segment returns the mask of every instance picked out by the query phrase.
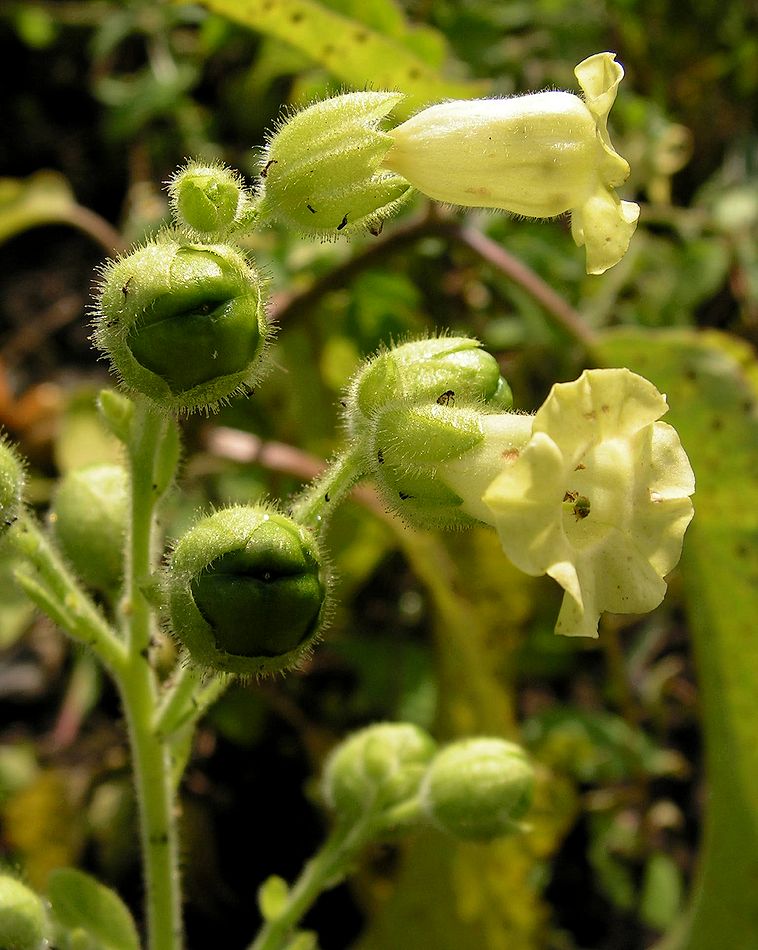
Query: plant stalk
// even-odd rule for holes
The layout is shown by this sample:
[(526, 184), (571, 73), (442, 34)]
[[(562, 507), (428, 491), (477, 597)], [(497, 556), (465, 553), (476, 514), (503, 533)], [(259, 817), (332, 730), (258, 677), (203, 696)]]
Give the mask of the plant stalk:
[(324, 530), (331, 514), (364, 475), (360, 444), (354, 443), (330, 463), (324, 472), (320, 475), (296, 497), (291, 506), (291, 517), (300, 524), (319, 534)]
[(144, 866), (145, 896), (149, 950), (181, 950), (183, 939), (180, 885), (178, 866), (178, 836), (170, 744), (155, 727), (160, 693), (149, 654), (153, 630), (152, 610), (141, 589), (152, 573), (155, 509), (162, 489), (156, 471), (158, 457), (169, 420), (155, 411), (144, 401), (138, 401), (128, 448), (131, 476), (131, 510), (126, 552), (125, 594), (122, 609), (127, 635), (128, 665), (116, 676), (124, 707), (132, 753), (134, 778), (140, 818), (140, 834)]
[(351, 827), (337, 826), (328, 837), (320, 850), (306, 863), (300, 876), (289, 892), (285, 907), (277, 917), (265, 921), (255, 940), (249, 945), (248, 950), (284, 950), (292, 930), (315, 901), (321, 892), (336, 885), (344, 878), (355, 854), (371, 836), (373, 814), (369, 814), (361, 821)]

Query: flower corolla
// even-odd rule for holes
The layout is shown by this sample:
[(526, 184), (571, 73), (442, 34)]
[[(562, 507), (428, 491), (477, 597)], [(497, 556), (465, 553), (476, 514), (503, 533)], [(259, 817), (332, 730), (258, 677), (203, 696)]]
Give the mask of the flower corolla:
[(665, 398), (650, 382), (626, 369), (586, 370), (576, 382), (556, 384), (534, 418), (531, 437), (521, 451), (510, 453), (482, 497), (510, 560), (527, 574), (552, 576), (566, 590), (555, 632), (571, 635), (596, 636), (600, 612), (644, 613), (661, 603), (667, 587), (664, 578), (680, 559), (684, 533), (693, 515), (694, 475), (675, 428), (658, 420), (668, 409)]
[(549, 218), (570, 211), (572, 235), (578, 246), (586, 246), (587, 273), (601, 274), (624, 256), (637, 224), (640, 208), (633, 202), (620, 200), (615, 191), (629, 176), (629, 164), (613, 149), (607, 129), (608, 116), (624, 72), (613, 53), (603, 52), (585, 59), (574, 71), (585, 98), (567, 92), (547, 91), (516, 97), (442, 102), (425, 109), (388, 132), (393, 144), (383, 159), (384, 167), (402, 176), (432, 199), (464, 206), (498, 208), (529, 217)]
[(648, 380), (625, 369), (586, 370), (576, 382), (556, 384), (535, 416), (506, 413), (482, 417), (483, 443), (440, 470), (441, 477), (463, 499), (462, 512), (496, 527), (505, 553), (518, 568), (533, 576), (550, 574), (566, 592), (556, 626), (556, 633), (597, 637), (601, 612), (646, 613), (660, 604), (666, 591), (665, 577), (679, 561), (685, 531), (693, 515), (694, 474), (675, 428), (658, 420), (669, 409), (664, 396)]

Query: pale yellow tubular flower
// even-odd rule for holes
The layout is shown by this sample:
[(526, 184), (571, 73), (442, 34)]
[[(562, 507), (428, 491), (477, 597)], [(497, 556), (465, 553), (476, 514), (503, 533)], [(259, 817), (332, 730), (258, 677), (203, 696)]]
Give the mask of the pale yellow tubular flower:
[(505, 552), (515, 565), (530, 575), (550, 574), (566, 591), (555, 632), (596, 637), (601, 612), (645, 613), (661, 603), (666, 590), (665, 576), (680, 558), (684, 532), (693, 515), (694, 474), (674, 428), (658, 420), (668, 409), (665, 399), (650, 382), (626, 369), (586, 370), (576, 382), (555, 385), (533, 420), (532, 435), (522, 451), (504, 456), (501, 471), (485, 491), (482, 499), (499, 534)]
[(436, 200), (471, 207), (498, 208), (529, 217), (547, 218), (571, 211), (574, 242), (586, 248), (588, 274), (600, 274), (619, 261), (628, 248), (640, 211), (634, 202), (621, 201), (614, 190), (629, 177), (629, 164), (612, 148), (606, 122), (624, 72), (613, 53), (604, 52), (587, 58), (574, 69), (585, 99), (568, 92), (548, 91), (510, 98), (451, 101), (429, 107), (388, 133), (393, 143), (383, 160), (383, 166), (407, 179), (414, 187)]

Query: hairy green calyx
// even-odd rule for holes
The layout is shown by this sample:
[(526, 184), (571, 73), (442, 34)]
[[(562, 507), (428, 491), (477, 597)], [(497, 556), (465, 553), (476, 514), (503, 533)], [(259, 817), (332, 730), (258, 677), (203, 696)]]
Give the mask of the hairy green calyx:
[(232, 396), (251, 389), (261, 376), (262, 356), (271, 332), (266, 319), (259, 276), (244, 256), (235, 248), (222, 244), (193, 244), (169, 233), (111, 264), (104, 271), (99, 311), (95, 321), (95, 344), (107, 354), (125, 385), (171, 410), (184, 411), (214, 408)]
[(436, 403), (443, 406), (486, 405), (490, 410), (502, 411), (512, 407), (512, 394), (495, 358), (484, 350), (476, 339), (463, 337), (440, 336), (407, 342), (380, 353), (368, 360), (351, 381), (346, 398), (346, 422), (351, 435), (362, 434), (379, 411), (399, 399), (414, 403)]

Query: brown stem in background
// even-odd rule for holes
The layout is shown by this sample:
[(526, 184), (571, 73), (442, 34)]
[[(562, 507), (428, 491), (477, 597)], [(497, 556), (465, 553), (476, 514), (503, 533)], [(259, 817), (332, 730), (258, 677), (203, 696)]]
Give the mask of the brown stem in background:
[(270, 310), (272, 318), (280, 322), (296, 319), (309, 311), (329, 292), (343, 288), (360, 272), (422, 238), (432, 236), (463, 244), (478, 256), (522, 288), (540, 304), (557, 325), (583, 346), (590, 347), (595, 339), (594, 333), (584, 320), (581, 314), (527, 265), (477, 229), (464, 226), (454, 219), (441, 217), (437, 209), (431, 206), (424, 214), (399, 227), (336, 267), (303, 291), (292, 294), (283, 293), (274, 296)]
[(443, 236), (447, 229), (446, 223), (437, 218), (433, 211), (428, 211), (419, 216), (383, 235), (317, 280), (304, 290), (293, 293), (281, 292), (273, 296), (269, 310), (271, 317), (280, 322), (294, 320), (308, 312), (329, 292), (342, 289), (357, 275), (405, 246), (430, 235)]
[(127, 245), (119, 231), (114, 228), (107, 220), (95, 212), (81, 205), (74, 205), (69, 210), (64, 220), (89, 236), (95, 241), (100, 244), (105, 252), (110, 255), (120, 254), (127, 249)]
[(459, 227), (452, 232), (454, 237), (478, 254), (481, 258), (511, 279), (525, 290), (537, 301), (562, 329), (584, 346), (590, 347), (594, 343), (595, 337), (594, 332), (588, 327), (580, 313), (521, 260), (508, 252), (500, 245), (480, 231), (470, 227)]
[[(275, 441), (265, 441), (254, 435), (240, 430), (224, 427), (213, 427), (206, 434), (206, 449), (215, 456), (237, 462), (257, 464), (269, 470), (295, 476), (309, 483), (328, 467), (324, 460), (287, 444)], [(376, 491), (366, 486), (358, 486), (351, 491), (353, 498), (386, 520), (394, 519), (387, 511)]]

